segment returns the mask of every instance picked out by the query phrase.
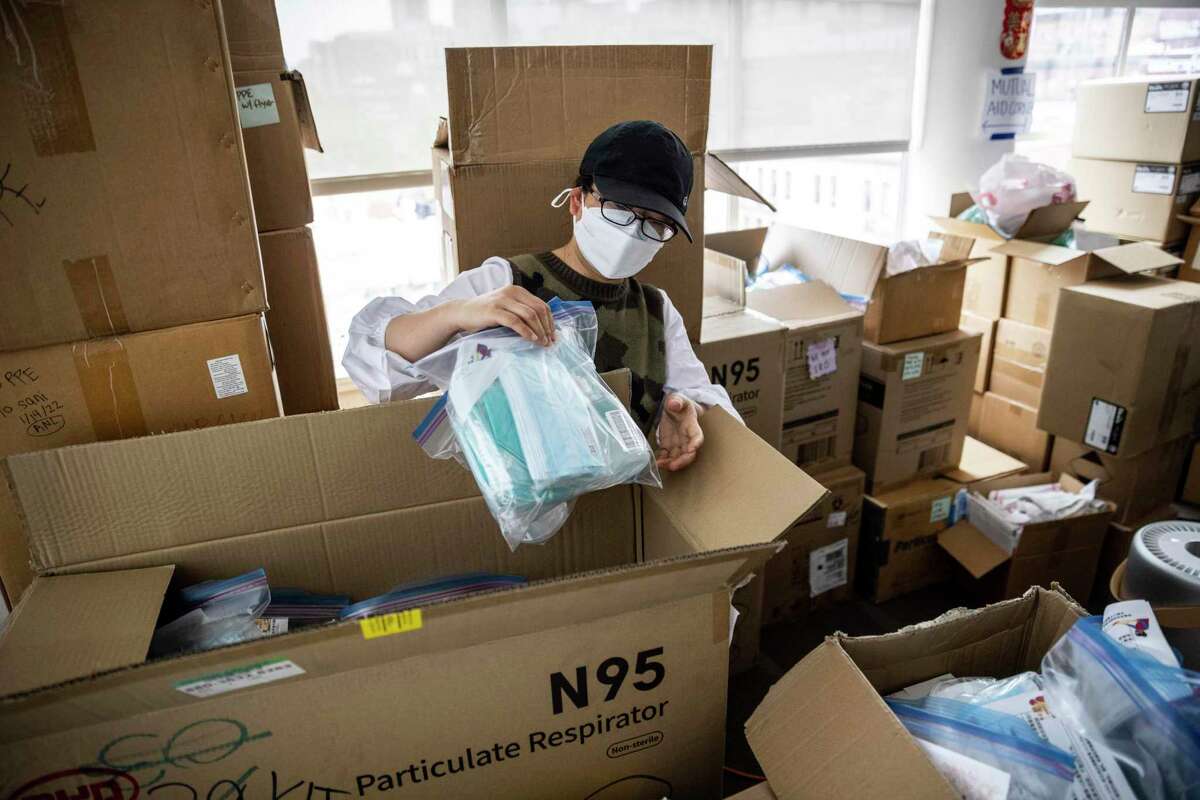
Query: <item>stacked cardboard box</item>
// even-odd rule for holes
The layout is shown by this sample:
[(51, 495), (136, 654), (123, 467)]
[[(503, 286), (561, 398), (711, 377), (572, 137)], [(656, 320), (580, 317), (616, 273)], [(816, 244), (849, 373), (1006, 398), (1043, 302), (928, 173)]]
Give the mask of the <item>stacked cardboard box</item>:
[[(201, 3), (182, 10), (154, 2), (91, 3), (87, 14), (55, 4), (31, 4), (13, 10), (26, 33), (16, 57), (0, 60), (0, 106), (14, 110), (0, 132), (0, 151), (6, 152), (0, 213), (3, 218), (5, 262), (0, 272), (0, 294), (6, 306), (0, 325), (0, 457), (74, 444), (276, 416), (280, 410), (261, 315), (267, 305), (220, 7)], [(0, 482), (0, 580), (8, 600), (14, 603), (31, 580), (29, 551), (6, 483)], [(173, 124), (162, 125), (164, 109), (171, 109)]]
[(1187, 216), (1180, 216), (1181, 220), (1189, 225), (1189, 232), (1182, 256), (1184, 261), (1179, 267), (1177, 275), (1178, 279), (1194, 282), (1200, 282), (1200, 200), (1189, 209)]
[(266, 317), (285, 414), (293, 414), (338, 409), (337, 389), (316, 254), (309, 225), (314, 219), (304, 149), (321, 150), (302, 74), (287, 69), (274, 0), (223, 0), (226, 32), (269, 305)]
[(1081, 195), (1094, 199), (1084, 215), (1090, 229), (1129, 238), (1170, 244), (1184, 240), (1188, 225), (1177, 217), (1200, 198), (1200, 116), (1196, 112), (1200, 79), (1192, 78), (1117, 79), (1085, 82), (1078, 87), (1076, 103), (1076, 121), (1069, 172), (1075, 177)]

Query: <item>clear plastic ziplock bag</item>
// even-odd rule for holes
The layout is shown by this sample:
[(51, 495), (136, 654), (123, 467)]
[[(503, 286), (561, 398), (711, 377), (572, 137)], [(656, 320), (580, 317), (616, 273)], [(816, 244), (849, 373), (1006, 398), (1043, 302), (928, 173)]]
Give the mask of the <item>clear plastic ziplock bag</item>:
[(270, 592), (265, 571), (261, 568), (229, 579), (203, 582), (186, 587), (179, 592), (179, 600), (185, 613), (154, 631), (149, 654), (156, 657), (184, 652), (209, 649), (261, 637), (263, 633), (256, 621), (270, 603)]
[(1084, 736), (1102, 743), (1116, 758), (1138, 797), (1146, 799), (1200, 797), (1200, 673), (1165, 665), (1143, 652), (1126, 647), (1103, 632), (1101, 616), (1079, 619), (1042, 659), (1042, 673), (1046, 686), (1047, 700), (1058, 716)]
[(582, 494), (626, 483), (662, 486), (652, 449), (625, 407), (597, 373), (593, 361), (597, 336), (596, 316), (590, 302), (564, 302), (555, 298), (550, 303), (558, 338), (548, 348), (528, 341), (508, 329), (495, 328), (462, 337), (416, 363), (415, 368), (446, 392), (414, 432), (414, 438), (434, 458), (456, 457), (470, 469), (509, 546), (547, 541), (567, 520), (573, 500)]
[(525, 577), (514, 575), (474, 572), (399, 585), (386, 593), (348, 606), (339, 614), (342, 620), (364, 618), (399, 611), (434, 602), (447, 600), (479, 592), (523, 585), (526, 581)]
[(948, 698), (927, 697), (916, 701), (889, 699), (885, 701), (905, 727), (921, 744), (937, 767), (964, 797), (976, 800), (995, 798), (1059, 800), (1067, 795), (1074, 777), (1075, 761), (1071, 754), (1044, 741), (1019, 717)]

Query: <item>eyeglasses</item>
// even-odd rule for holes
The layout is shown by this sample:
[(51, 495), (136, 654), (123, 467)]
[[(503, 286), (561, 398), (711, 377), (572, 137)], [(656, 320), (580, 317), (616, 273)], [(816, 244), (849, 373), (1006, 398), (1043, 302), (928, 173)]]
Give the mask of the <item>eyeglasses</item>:
[(677, 234), (677, 228), (673, 223), (649, 217), (623, 204), (613, 201), (597, 197), (600, 201), (601, 215), (610, 222), (619, 226), (628, 226), (639, 220), (641, 232), (648, 238), (661, 242), (667, 242)]

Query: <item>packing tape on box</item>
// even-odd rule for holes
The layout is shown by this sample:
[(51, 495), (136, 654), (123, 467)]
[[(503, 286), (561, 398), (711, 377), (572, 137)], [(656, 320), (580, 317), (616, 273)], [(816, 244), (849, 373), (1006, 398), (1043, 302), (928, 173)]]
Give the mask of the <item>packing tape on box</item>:
[(101, 441), (144, 435), (148, 433), (127, 351), (119, 338), (102, 340), (77, 342), (72, 347), (72, 353), (81, 388), (89, 413), (96, 438)]
[(27, 126), (37, 155), (43, 157), (94, 151), (95, 141), (70, 39), (63, 4), (45, 3), (7, 3), (1, 15), (5, 32), (13, 32), (6, 43), (16, 64), (17, 81), (20, 85)]
[(108, 257), (103, 255), (64, 262), (65, 275), (72, 290), (81, 318), (90, 337), (112, 336), (128, 333), (130, 329)]

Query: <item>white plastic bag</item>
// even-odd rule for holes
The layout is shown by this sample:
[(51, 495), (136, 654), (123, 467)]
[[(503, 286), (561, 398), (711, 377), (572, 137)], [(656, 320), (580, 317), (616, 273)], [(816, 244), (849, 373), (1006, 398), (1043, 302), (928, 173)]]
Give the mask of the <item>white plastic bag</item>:
[(985, 214), (989, 225), (1008, 238), (1015, 235), (1032, 210), (1043, 206), (1074, 201), (1076, 196), (1074, 179), (1068, 174), (1018, 155), (1009, 153), (1005, 155), (981, 176), (978, 190), (972, 197)]

